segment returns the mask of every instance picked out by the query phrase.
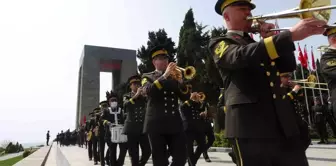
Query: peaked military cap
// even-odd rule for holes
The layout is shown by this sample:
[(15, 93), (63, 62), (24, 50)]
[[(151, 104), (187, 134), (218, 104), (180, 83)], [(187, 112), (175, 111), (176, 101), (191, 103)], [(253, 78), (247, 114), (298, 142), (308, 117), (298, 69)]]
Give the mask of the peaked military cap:
[(222, 15), (222, 13), (227, 6), (234, 5), (246, 5), (250, 6), (251, 9), (254, 9), (256, 7), (255, 4), (251, 3), (251, 0), (218, 0), (215, 6), (215, 10), (217, 14)]
[(137, 74), (135, 75), (134, 75), (128, 78), (128, 83), (131, 84), (135, 82), (136, 82), (140, 83), (141, 81), (141, 76)]
[[(336, 28), (334, 27), (330, 28), (327, 28), (323, 34), (324, 36), (328, 36), (332, 35), (336, 33)], [(335, 22), (334, 24), (336, 24)]]
[(100, 107), (101, 106), (105, 104), (109, 105), (108, 104), (108, 102), (106, 100), (99, 103)]
[(153, 48), (152, 48), (150, 52), (151, 58), (153, 58), (159, 55), (163, 55), (167, 57), (168, 57), (168, 53), (164, 46), (165, 45), (159, 45), (157, 46)]
[(280, 77), (291, 77), (293, 75), (289, 72), (285, 72), (287, 73), (282, 73), (281, 72)]

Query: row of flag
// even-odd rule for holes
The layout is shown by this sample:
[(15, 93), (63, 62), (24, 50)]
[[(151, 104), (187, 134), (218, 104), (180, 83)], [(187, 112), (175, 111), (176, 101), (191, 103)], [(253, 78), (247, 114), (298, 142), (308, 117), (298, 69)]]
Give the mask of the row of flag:
[(298, 50), (299, 52), (298, 59), (300, 62), (303, 68), (308, 69), (310, 71), (315, 71), (316, 69), (315, 59), (314, 56), (313, 52), (313, 48), (311, 45), (311, 67), (309, 62), (308, 55), (306, 45), (304, 47), (304, 51), (302, 52), (301, 48), (298, 42)]

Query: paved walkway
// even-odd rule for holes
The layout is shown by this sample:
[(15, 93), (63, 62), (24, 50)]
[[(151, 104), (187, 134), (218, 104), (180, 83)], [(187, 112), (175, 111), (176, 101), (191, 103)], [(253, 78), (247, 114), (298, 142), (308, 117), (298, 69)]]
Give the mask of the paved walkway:
[[(80, 148), (76, 146), (64, 147), (54, 146), (53, 146), (46, 164), (46, 166), (94, 166), (93, 161), (89, 161), (87, 151), (85, 148)], [(336, 166), (336, 145), (335, 144), (331, 145), (312, 145), (307, 151), (307, 158), (308, 156), (310, 166)], [(211, 163), (206, 163), (202, 157), (200, 159), (197, 164), (201, 166), (236, 166), (232, 162), (230, 157), (228, 156), (227, 152), (209, 152), (209, 155), (212, 161)], [(131, 166), (131, 164), (128, 155), (125, 161), (125, 166)], [(151, 158), (147, 165), (152, 166)]]

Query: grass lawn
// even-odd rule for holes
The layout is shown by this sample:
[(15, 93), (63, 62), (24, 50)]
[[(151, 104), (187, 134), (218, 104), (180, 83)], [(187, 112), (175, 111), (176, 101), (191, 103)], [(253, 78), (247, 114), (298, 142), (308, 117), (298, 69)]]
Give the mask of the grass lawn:
[(0, 166), (11, 166), (23, 159), (22, 155), (12, 158), (6, 160), (0, 161)]

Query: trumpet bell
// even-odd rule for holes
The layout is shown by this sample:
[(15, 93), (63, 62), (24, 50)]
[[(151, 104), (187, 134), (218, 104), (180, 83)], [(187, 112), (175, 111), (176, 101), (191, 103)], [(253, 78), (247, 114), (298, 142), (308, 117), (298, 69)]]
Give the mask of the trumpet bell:
[(199, 93), (200, 99), (202, 101), (204, 101), (206, 97), (206, 95), (202, 92)]
[[(314, 18), (328, 22), (328, 21), (330, 18), (331, 10), (329, 9), (325, 10), (321, 10), (308, 12), (299, 13), (299, 15), (301, 19), (310, 18)], [(331, 4), (331, 0), (301, 0), (299, 8), (302, 9), (309, 9), (321, 7), (326, 6), (330, 6)]]

